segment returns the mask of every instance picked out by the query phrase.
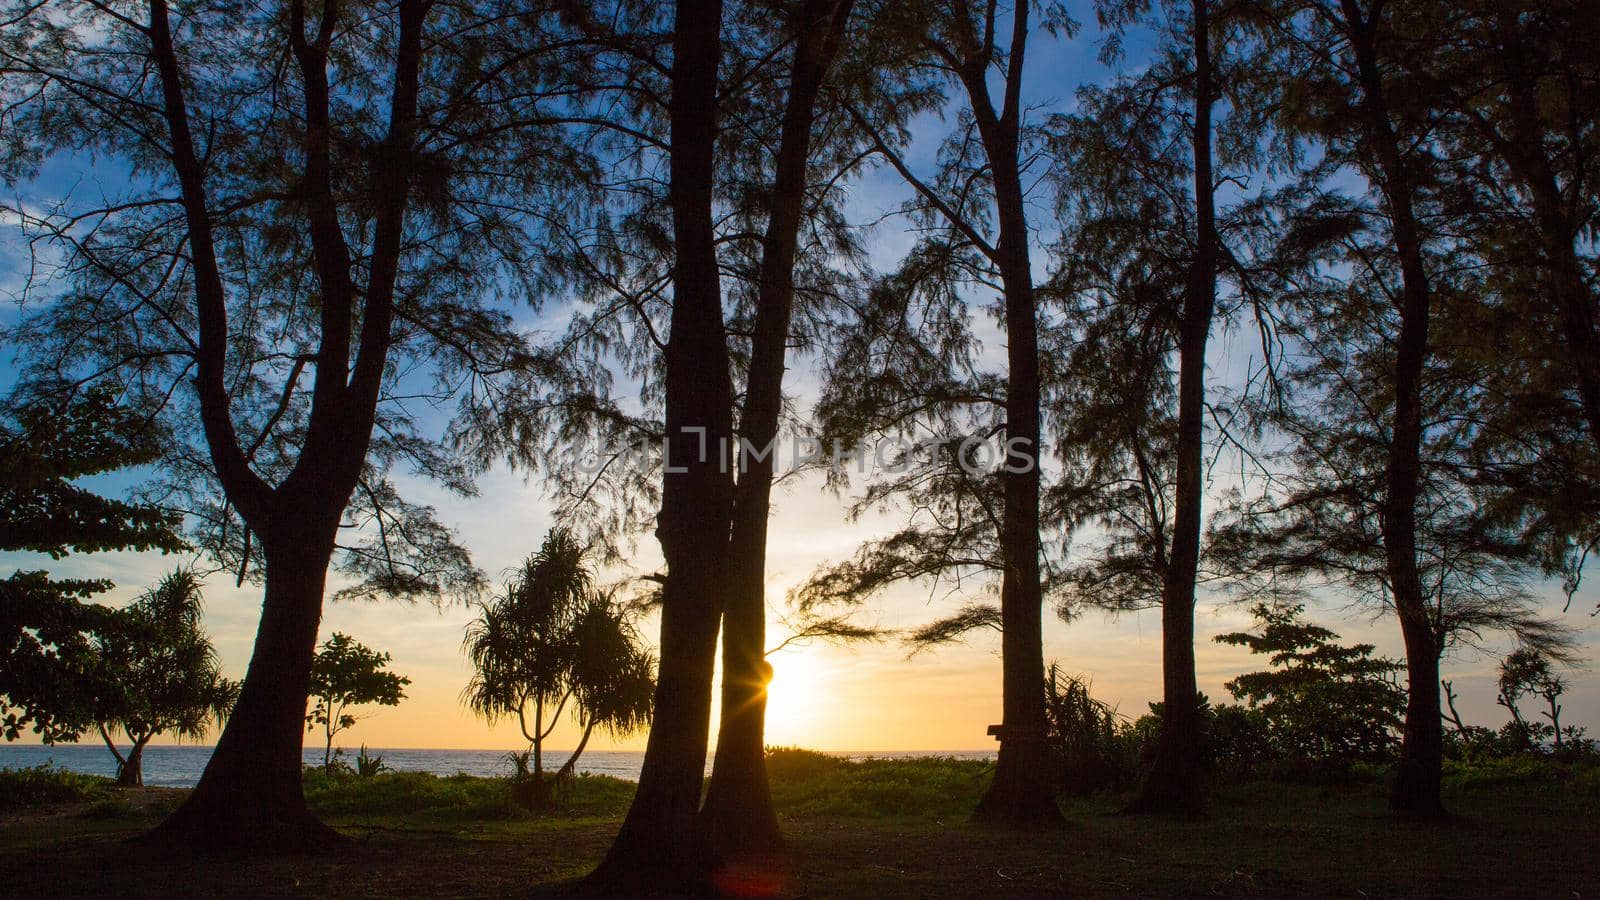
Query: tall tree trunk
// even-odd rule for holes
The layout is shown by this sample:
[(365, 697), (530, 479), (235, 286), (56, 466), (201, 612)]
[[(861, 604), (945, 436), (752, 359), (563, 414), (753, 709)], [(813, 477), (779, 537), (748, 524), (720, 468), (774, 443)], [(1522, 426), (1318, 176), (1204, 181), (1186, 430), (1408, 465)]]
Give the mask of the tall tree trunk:
[(543, 700), (542, 695), (535, 702), (535, 727), (532, 740), (532, 746), (534, 773), (536, 785), (542, 781), (543, 768), (542, 763), (542, 748), (544, 721), (543, 716)]
[[(198, 784), (182, 804), (149, 835), (156, 844), (199, 850), (264, 853), (315, 850), (343, 838), (313, 817), (306, 805), (301, 783), (302, 743), (310, 671), (320, 619), (326, 573), (332, 550), (332, 529), (322, 541), (300, 533), (290, 540), (258, 528), (265, 552), (266, 590), (254, 650), (238, 699)], [(298, 526), (315, 533), (315, 524), (309, 522)]]
[(726, 458), (732, 438), (732, 393), (712, 216), (721, 0), (678, 0), (674, 24), (670, 101), (670, 200), (676, 253), (673, 275), (674, 297), (665, 360), (664, 394), (667, 461), (663, 469), (663, 494), (657, 529), (668, 573), (662, 592), (660, 654), (653, 719), (636, 794), (618, 836), (590, 881), (615, 891), (703, 890), (712, 865), (712, 853), (698, 817), (707, 747), (718, 631), (726, 593), (733, 480)]
[(1209, 42), (1209, 0), (1194, 0), (1192, 33), (1194, 60), (1193, 186), (1196, 208), (1196, 244), (1180, 322), (1175, 507), (1170, 550), (1163, 578), (1162, 603), (1163, 716), (1155, 752), (1134, 807), (1139, 810), (1198, 813), (1204, 802), (1201, 760), (1203, 732), (1195, 667), (1194, 616), (1204, 501), (1203, 450), (1206, 351), (1215, 303), (1217, 263), (1212, 150), (1213, 66)]
[(1569, 368), (1592, 439), (1600, 448), (1600, 312), (1594, 292), (1588, 287), (1575, 245), (1578, 233), (1562, 197), (1553, 165), (1544, 148), (1544, 130), (1540, 118), (1537, 74), (1521, 32), (1518, 5), (1502, 0), (1497, 4), (1499, 32), (1505, 64), (1505, 79), (1512, 130), (1510, 141), (1494, 139), (1513, 175), (1521, 182), (1532, 201), (1534, 223), (1543, 257), (1542, 278), (1554, 300)]
[[(741, 448), (731, 531), (729, 593), (724, 615), (721, 717), (712, 775), (702, 814), (715, 851), (740, 867), (766, 869), (767, 857), (780, 851), (782, 842), (765, 766), (764, 722), (771, 668), (765, 659), (765, 561), (775, 447), (782, 404), (782, 385), (793, 298), (793, 270), (805, 207), (810, 140), (818, 94), (842, 39), (854, 0), (808, 0), (793, 23), (797, 41), (779, 146), (763, 252), (745, 400), (740, 419), (740, 436), (752, 453)], [(772, 873), (758, 871), (748, 875), (759, 878)]]
[(1036, 303), (1029, 252), (1029, 235), (1020, 169), (1021, 77), (1028, 30), (1028, 4), (1015, 6), (1004, 98), (998, 115), (990, 102), (986, 60), (962, 73), (993, 176), (999, 236), (995, 254), (1004, 293), (1008, 375), (1005, 407), (1006, 469), (1001, 472), (1003, 496), (1001, 547), (1003, 568), (1001, 589), (1003, 718), (995, 776), (972, 815), (975, 821), (1029, 829), (1057, 827), (1065, 823), (1056, 804), (1047, 742), (1042, 631), (1043, 602), (1040, 563), (1041, 414)]
[(1421, 387), (1427, 358), (1431, 292), (1422, 256), (1422, 240), (1414, 207), (1414, 181), (1391, 121), (1379, 62), (1377, 12), (1368, 20), (1356, 0), (1341, 0), (1347, 36), (1354, 52), (1369, 151), (1377, 181), (1389, 213), (1393, 243), (1401, 265), (1400, 328), (1395, 345), (1393, 419), (1386, 463), (1382, 532), (1387, 572), (1407, 654), (1408, 700), (1401, 755), (1389, 802), (1391, 810), (1431, 818), (1444, 814), (1440, 790), (1443, 745), (1439, 669), (1441, 643), (1427, 604), (1417, 561), (1416, 506), (1421, 490)]

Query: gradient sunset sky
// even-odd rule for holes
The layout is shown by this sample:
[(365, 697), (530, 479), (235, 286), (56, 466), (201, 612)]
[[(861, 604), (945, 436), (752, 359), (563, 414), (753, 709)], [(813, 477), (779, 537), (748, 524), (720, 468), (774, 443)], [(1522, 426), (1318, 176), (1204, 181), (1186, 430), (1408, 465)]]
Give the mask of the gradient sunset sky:
[[(1000, 718), (999, 636), (982, 632), (968, 642), (910, 656), (899, 642), (841, 647), (818, 644), (788, 648), (772, 659), (775, 670), (767, 731), (769, 743), (835, 750), (956, 750), (993, 748), (985, 729)], [(513, 748), (523, 743), (513, 721), (491, 728), (467, 712), (459, 698), (471, 672), (460, 650), (463, 628), (474, 613), (464, 608), (353, 602), (327, 605), (322, 636), (337, 630), (394, 655), (393, 668), (413, 679), (406, 700), (398, 707), (374, 709), (340, 740), (346, 747)], [(1095, 695), (1136, 717), (1160, 694), (1160, 615), (1154, 611), (1111, 619), (1094, 612), (1066, 625), (1047, 612), (1045, 658), (1092, 680)], [(770, 645), (785, 637), (777, 621), (787, 592), (819, 564), (851, 555), (860, 542), (904, 521), (894, 513), (848, 523), (845, 502), (810, 477), (786, 481), (776, 494), (768, 570), (768, 603), (774, 619)], [(435, 505), (492, 579), (537, 547), (552, 519), (539, 485), (498, 468), (480, 479), (480, 497), (463, 501), (431, 485), (402, 480), (410, 497)], [(1029, 102), (1044, 112), (1069, 110), (1076, 86), (1108, 77), (1110, 71), (1097, 61), (1092, 15), (1078, 11), (1088, 26), (1074, 39), (1039, 34), (1029, 51)], [(41, 554), (0, 554), (0, 576), (17, 569), (47, 569), (62, 577), (107, 577), (118, 583), (106, 600), (121, 604), (183, 559), (147, 554), (99, 554), (53, 561)], [(1203, 591), (1197, 621), (1199, 685), (1215, 702), (1227, 699), (1222, 682), (1265, 663), (1240, 648), (1217, 645), (1211, 636), (1249, 626), (1247, 610)], [(244, 674), (259, 610), (260, 590), (219, 574), (206, 581), (206, 621), (232, 677)], [(1498, 727), (1507, 717), (1494, 702), (1495, 655), (1461, 651), (1446, 657), (1445, 671), (1462, 697), (1461, 712), (1469, 723)], [(863, 620), (888, 627), (915, 625), (945, 613), (963, 597), (904, 584), (864, 611)], [(1401, 656), (1398, 627), (1391, 619), (1342, 608), (1340, 597), (1328, 597), (1310, 616), (1352, 640), (1375, 643), (1386, 655)], [(1585, 653), (1600, 645), (1600, 621), (1590, 615), (1600, 597), (1595, 571), (1562, 615), (1563, 598), (1554, 584), (1541, 588), (1549, 612), (1582, 632)], [(892, 172), (880, 168), (858, 181), (850, 196), (853, 219), (874, 222), (897, 207), (906, 193)], [(1600, 676), (1584, 669), (1572, 673), (1562, 721), (1600, 728)], [(1256, 345), (1252, 334), (1217, 330), (1211, 360), (1215, 385), (1243, 369)], [(0, 221), (0, 298), (14, 298), (27, 262), (13, 222)], [(912, 243), (904, 221), (892, 217), (876, 225), (869, 242), (875, 264), (887, 269)], [(947, 123), (930, 116), (919, 122), (909, 161), (926, 172)], [(804, 402), (815, 390), (814, 358), (792, 360), (789, 387)], [(635, 573), (656, 571), (660, 557), (654, 538), (644, 535), (631, 565)], [(59, 166), (41, 184), (98, 192)], [(590, 745), (597, 749), (643, 747), (642, 734), (618, 742), (598, 734)], [(11, 382), (13, 348), (0, 342), (0, 389)], [(533, 326), (560, 328), (560, 310), (552, 305)], [(8, 301), (0, 311), (0, 327), (9, 327), (21, 313)], [(576, 740), (569, 723), (551, 741), (559, 749)], [(1233, 482), (1225, 460), (1212, 475), (1218, 488)], [(1041, 197), (1029, 214), (1047, 222), (1050, 205)], [(657, 624), (652, 618), (643, 629), (653, 640)], [(991, 338), (988, 352), (1004, 349)]]

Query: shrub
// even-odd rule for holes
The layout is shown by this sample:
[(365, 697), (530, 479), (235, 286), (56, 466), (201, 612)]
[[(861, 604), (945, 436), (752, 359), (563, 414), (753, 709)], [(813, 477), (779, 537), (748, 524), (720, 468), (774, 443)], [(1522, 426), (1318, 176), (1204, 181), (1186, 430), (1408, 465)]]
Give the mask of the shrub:
[[(1244, 647), (1269, 658), (1270, 669), (1238, 676), (1224, 685), (1231, 695), (1261, 717), (1270, 766), (1292, 776), (1320, 780), (1346, 777), (1355, 762), (1382, 762), (1393, 758), (1407, 697), (1395, 679), (1404, 666), (1397, 661), (1375, 655), (1371, 644), (1340, 645), (1336, 632), (1302, 621), (1303, 606), (1276, 608), (1258, 603), (1253, 609), (1257, 630), (1218, 635), (1215, 641)], [(1245, 724), (1249, 717), (1233, 716), (1236, 724)]]
[(837, 772), (840, 767), (849, 764), (848, 760), (817, 751), (791, 747), (767, 748), (766, 762), (769, 779), (797, 782), (820, 777)]
[(105, 787), (111, 785), (111, 780), (100, 776), (89, 775), (53, 766), (48, 763), (39, 766), (15, 769), (0, 769), (0, 808), (16, 808), (56, 803), (76, 802), (99, 796)]
[(1127, 740), (1129, 728), (1113, 708), (1092, 696), (1087, 682), (1080, 677), (1066, 676), (1052, 663), (1046, 677), (1047, 737), (1058, 768), (1054, 776), (1057, 787), (1067, 795), (1082, 796), (1101, 790), (1119, 788), (1132, 780), (1143, 748), (1139, 739)]
[(1556, 789), (1562, 787), (1573, 774), (1568, 767), (1555, 762), (1546, 757), (1530, 753), (1467, 761), (1446, 761), (1443, 770), (1443, 780), (1447, 786), (1467, 790), (1489, 787), (1515, 786), (1526, 789)]
[(384, 763), (382, 755), (368, 756), (366, 745), (362, 744), (356, 760), (355, 774), (362, 778), (369, 778), (387, 772), (393, 771)]

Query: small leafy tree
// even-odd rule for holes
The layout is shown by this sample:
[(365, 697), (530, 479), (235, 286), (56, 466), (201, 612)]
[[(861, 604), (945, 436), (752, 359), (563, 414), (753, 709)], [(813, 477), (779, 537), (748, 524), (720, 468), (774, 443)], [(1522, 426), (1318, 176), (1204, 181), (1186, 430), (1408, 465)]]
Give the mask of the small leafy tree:
[[(156, 455), (159, 437), (146, 418), (105, 389), (82, 392), (64, 404), (38, 402), (16, 406), (0, 426), (0, 551), (42, 552), (56, 559), (71, 554), (119, 550), (175, 552), (184, 548), (175, 517), (157, 508), (103, 497), (78, 484), (80, 479), (150, 462)], [(0, 582), (0, 735), (10, 742), (30, 730), (46, 743), (74, 740), (94, 724), (108, 686), (94, 635), (121, 627), (118, 611), (86, 600), (113, 587), (109, 580), (53, 579), (46, 571), (15, 571)]]
[(537, 551), (512, 573), (502, 594), (480, 606), (480, 615), (468, 627), (463, 647), (476, 670), (463, 696), (468, 707), (492, 723), (501, 716), (515, 716), (530, 751), (516, 757), (518, 772), (532, 779), (534, 804), (546, 802), (543, 753), (545, 742), (569, 707), (582, 732), (581, 741), (557, 775), (571, 774), (593, 731), (600, 728), (622, 736), (648, 724), (655, 685), (653, 656), (643, 648), (626, 609), (593, 589), (585, 549), (568, 529), (557, 528), (550, 531)]
[(1394, 678), (1404, 664), (1375, 655), (1372, 644), (1340, 645), (1337, 632), (1301, 620), (1303, 605), (1276, 608), (1260, 603), (1252, 608), (1257, 630), (1219, 635), (1214, 640), (1269, 656), (1270, 670), (1241, 675), (1224, 685), (1233, 697), (1261, 713), (1272, 748), (1285, 764), (1299, 768), (1344, 768), (1355, 761), (1385, 761), (1392, 756), (1407, 697)]
[(349, 711), (355, 706), (373, 704), (396, 706), (404, 697), (404, 686), (410, 683), (410, 678), (388, 671), (384, 667), (393, 659), (389, 653), (376, 651), (357, 642), (347, 635), (336, 632), (319, 649), (312, 663), (310, 697), (315, 702), (306, 716), (308, 731), (322, 726), (325, 739), (324, 768), (332, 768), (332, 740), (341, 731), (353, 726), (358, 718)]
[[(106, 683), (97, 722), (100, 735), (118, 762), (118, 783), (125, 786), (142, 786), (142, 753), (151, 738), (167, 732), (183, 738), (201, 738), (213, 722), (222, 723), (238, 696), (239, 684), (224, 677), (210, 638), (203, 632), (201, 585), (194, 573), (180, 568), (140, 595), (131, 606), (120, 612), (121, 627), (108, 629), (97, 637), (97, 649)], [(124, 756), (113, 739), (113, 732), (119, 728), (132, 744)]]

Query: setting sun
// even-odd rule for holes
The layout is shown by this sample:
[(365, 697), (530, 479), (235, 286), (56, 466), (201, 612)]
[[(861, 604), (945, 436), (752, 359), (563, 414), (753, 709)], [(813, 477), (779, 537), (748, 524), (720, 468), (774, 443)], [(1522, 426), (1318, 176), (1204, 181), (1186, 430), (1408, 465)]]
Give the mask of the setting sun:
[(768, 689), (767, 728), (767, 742), (771, 745), (813, 746), (826, 726), (822, 699), (829, 696), (828, 675), (818, 654), (801, 648), (788, 648), (772, 656), (773, 677)]

